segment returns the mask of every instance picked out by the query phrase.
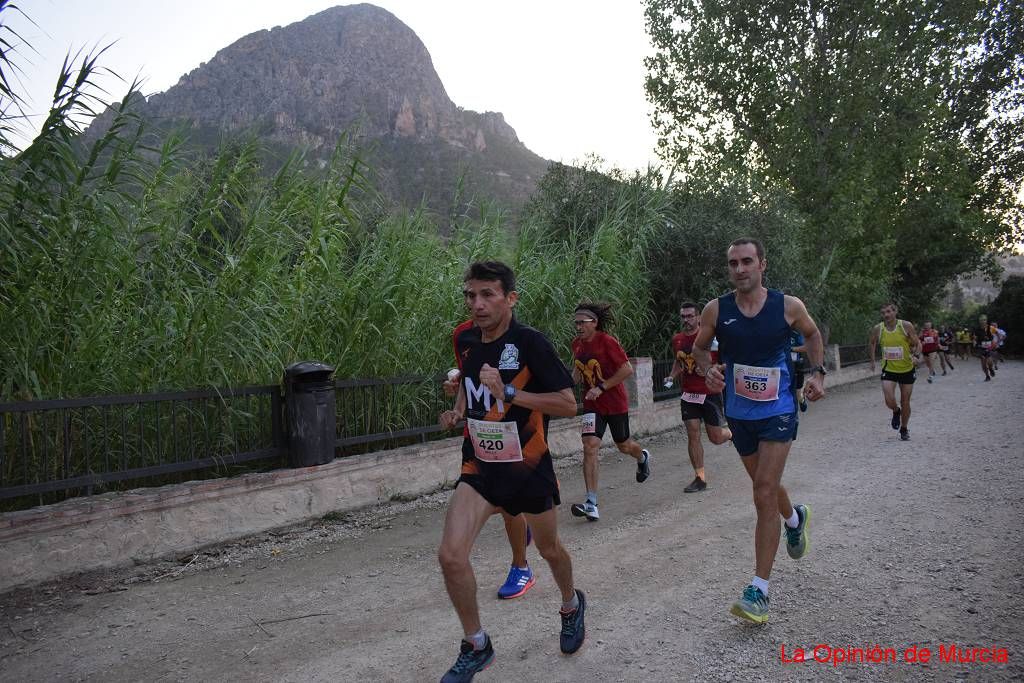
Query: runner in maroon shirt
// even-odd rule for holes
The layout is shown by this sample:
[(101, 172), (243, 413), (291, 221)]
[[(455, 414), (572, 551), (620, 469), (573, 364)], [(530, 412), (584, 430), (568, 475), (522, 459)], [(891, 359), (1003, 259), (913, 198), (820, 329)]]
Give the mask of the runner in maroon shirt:
[(585, 502), (571, 505), (571, 514), (595, 521), (600, 518), (597, 503), (598, 477), (598, 452), (606, 427), (610, 428), (613, 440), (620, 451), (637, 460), (636, 482), (644, 482), (650, 475), (650, 453), (630, 437), (628, 397), (623, 382), (635, 372), (617, 338), (604, 331), (612, 321), (610, 304), (584, 302), (576, 307), (574, 321), (578, 334), (572, 344), (574, 359), (573, 380), (584, 385), (584, 412), (581, 434), (584, 454), (583, 471), (586, 488)]
[[(727, 425), (721, 393), (709, 393), (704, 375), (700, 373), (692, 353), (694, 342), (700, 329), (700, 312), (695, 303), (685, 302), (679, 307), (683, 330), (672, 338), (674, 361), (668, 380), (680, 382), (680, 408), (687, 435), (688, 453), (695, 475), (693, 482), (683, 489), (686, 493), (703, 491), (707, 488), (704, 464), (704, 451), (700, 433), (700, 424), (703, 420), (710, 441), (717, 445), (725, 443), (733, 437)], [(712, 363), (718, 363), (717, 347), (713, 346), (711, 353)]]
[[(529, 528), (523, 515), (512, 515), (501, 509), (506, 532), (512, 551), (512, 563), (506, 580), (498, 589), (498, 598), (503, 599), (510, 599), (522, 596), (534, 586), (536, 579), (526, 557), (526, 549), (532, 540)], [(455, 407), (441, 415), (441, 425), (450, 426), (465, 418), (465, 395), (461, 380), (462, 360), (458, 351), (457, 342), (460, 334), (474, 327), (473, 319), (469, 319), (458, 325), (453, 332), (453, 349), (457, 368), (450, 371), (448, 378), (444, 383), (445, 394), (456, 397)], [(469, 436), (468, 427), (464, 427), (464, 438)]]

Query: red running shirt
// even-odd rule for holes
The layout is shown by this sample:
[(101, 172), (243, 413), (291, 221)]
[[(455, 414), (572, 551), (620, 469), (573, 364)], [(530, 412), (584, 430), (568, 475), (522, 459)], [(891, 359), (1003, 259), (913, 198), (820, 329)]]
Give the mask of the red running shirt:
[[(705, 382), (705, 376), (697, 373), (697, 364), (692, 354), (693, 344), (699, 332), (695, 332), (691, 335), (681, 332), (672, 337), (672, 345), (676, 360), (682, 370), (682, 380), (679, 387), (681, 392), (704, 394), (710, 393)], [(718, 363), (718, 351), (711, 351), (711, 357), (712, 363)]]
[(920, 337), (922, 348), (922, 353), (928, 354), (939, 350), (939, 332), (933, 328), (931, 329), (923, 329), (920, 333)]
[[(618, 339), (598, 330), (587, 343), (578, 337), (572, 341), (572, 349), (575, 361), (574, 366), (583, 378), (585, 388), (584, 394), (591, 388), (611, 377), (629, 360)], [(596, 401), (584, 401), (584, 409), (589, 412), (596, 412), (602, 415), (615, 415), (629, 413), (628, 397), (624, 385), (620, 383), (604, 392)]]

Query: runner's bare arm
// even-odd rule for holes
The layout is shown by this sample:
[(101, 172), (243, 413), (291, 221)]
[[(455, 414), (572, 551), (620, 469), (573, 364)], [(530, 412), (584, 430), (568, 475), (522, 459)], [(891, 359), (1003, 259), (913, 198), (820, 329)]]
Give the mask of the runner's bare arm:
[(791, 328), (796, 330), (804, 336), (806, 351), (812, 369), (807, 377), (804, 389), (805, 396), (812, 401), (816, 401), (824, 397), (824, 376), (821, 372), (817, 372), (813, 369), (824, 364), (824, 348), (822, 336), (816, 324), (807, 311), (803, 302), (798, 298), (786, 295), (784, 300), (785, 312), (785, 317)]
[(903, 321), (904, 331), (908, 338), (908, 342), (911, 348), (913, 354), (920, 356), (922, 352), (922, 346), (913, 324), (907, 321)]
[(875, 372), (876, 361), (875, 361), (877, 342), (878, 344), (879, 332), (878, 325), (874, 325), (871, 329), (869, 336), (869, 354), (871, 371)]
[(457, 397), (453, 409), (444, 412), (440, 415), (439, 422), (442, 427), (446, 429), (452, 429), (465, 415), (465, 404), (466, 400), (464, 387), (460, 381)]
[(678, 380), (679, 377), (682, 373), (682, 369), (679, 363), (678, 358), (674, 359), (673, 364), (668, 377), (674, 381)]
[[(518, 390), (515, 396), (514, 405), (538, 411), (551, 416), (575, 416), (577, 412), (577, 405), (575, 396), (571, 388), (566, 388), (558, 391), (539, 393)], [(504, 394), (505, 385), (498, 370), (485, 363), (480, 370), (479, 376), (482, 384), (486, 385), (492, 395), (500, 399)]]
[(701, 314), (701, 322), (700, 329), (693, 345), (692, 354), (697, 366), (697, 372), (705, 374), (705, 383), (712, 392), (720, 392), (724, 387), (724, 365), (712, 366), (710, 348), (715, 335), (718, 312), (718, 298), (708, 302)]

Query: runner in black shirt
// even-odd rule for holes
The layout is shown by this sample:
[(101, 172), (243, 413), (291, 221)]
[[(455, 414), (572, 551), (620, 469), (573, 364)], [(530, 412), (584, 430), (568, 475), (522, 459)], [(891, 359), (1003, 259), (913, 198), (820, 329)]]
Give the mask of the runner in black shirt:
[(500, 508), (511, 514), (525, 514), (532, 531), (537, 549), (549, 565), (562, 596), (560, 649), (567, 654), (577, 651), (585, 638), (584, 615), (586, 606), (583, 593), (573, 587), (572, 560), (558, 538), (556, 508), (560, 500), (547, 440), (548, 415), (576, 416), (576, 402), (572, 390), (573, 380), (548, 341), (541, 333), (514, 320), (513, 308), (518, 299), (514, 275), (507, 265), (497, 262), (472, 263), (464, 278), (464, 296), (477, 327), (462, 332), (455, 341), (462, 364), (462, 378), (469, 435), (464, 439), (462, 473), (449, 504), (439, 555), (446, 586), (465, 633), (458, 660), (441, 681), (467, 681), (490, 664), (495, 654), (489, 638), (482, 628), (476, 596), (477, 586), (468, 555), (485, 521)]

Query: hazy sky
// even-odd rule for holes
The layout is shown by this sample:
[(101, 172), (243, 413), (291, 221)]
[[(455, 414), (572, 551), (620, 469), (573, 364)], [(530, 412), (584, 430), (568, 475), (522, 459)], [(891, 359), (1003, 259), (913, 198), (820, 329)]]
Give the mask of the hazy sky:
[[(642, 58), (650, 52), (640, 0), (614, 0), (605, 4), (586, 0), (518, 0), (512, 3), (483, 0), (380, 0), (374, 3), (392, 12), (420, 36), (451, 99), (459, 106), (478, 111), (500, 111), (530, 149), (548, 159), (571, 162), (593, 153), (628, 171), (654, 162), (655, 139), (643, 90), (645, 71)], [(33, 26), (6, 10), (5, 19), (35, 50), (24, 49), (15, 59), (22, 68), (21, 90), (31, 96), (36, 128), (45, 114), (65, 53), (114, 43), (99, 62), (128, 80), (142, 75), (146, 94), (167, 90), (184, 74), (208, 60), (220, 49), (254, 31), (288, 24), (340, 3), (327, 0), (57, 0), (20, 0), (16, 2), (38, 26)], [(107, 80), (111, 99), (120, 99), (128, 85)]]

